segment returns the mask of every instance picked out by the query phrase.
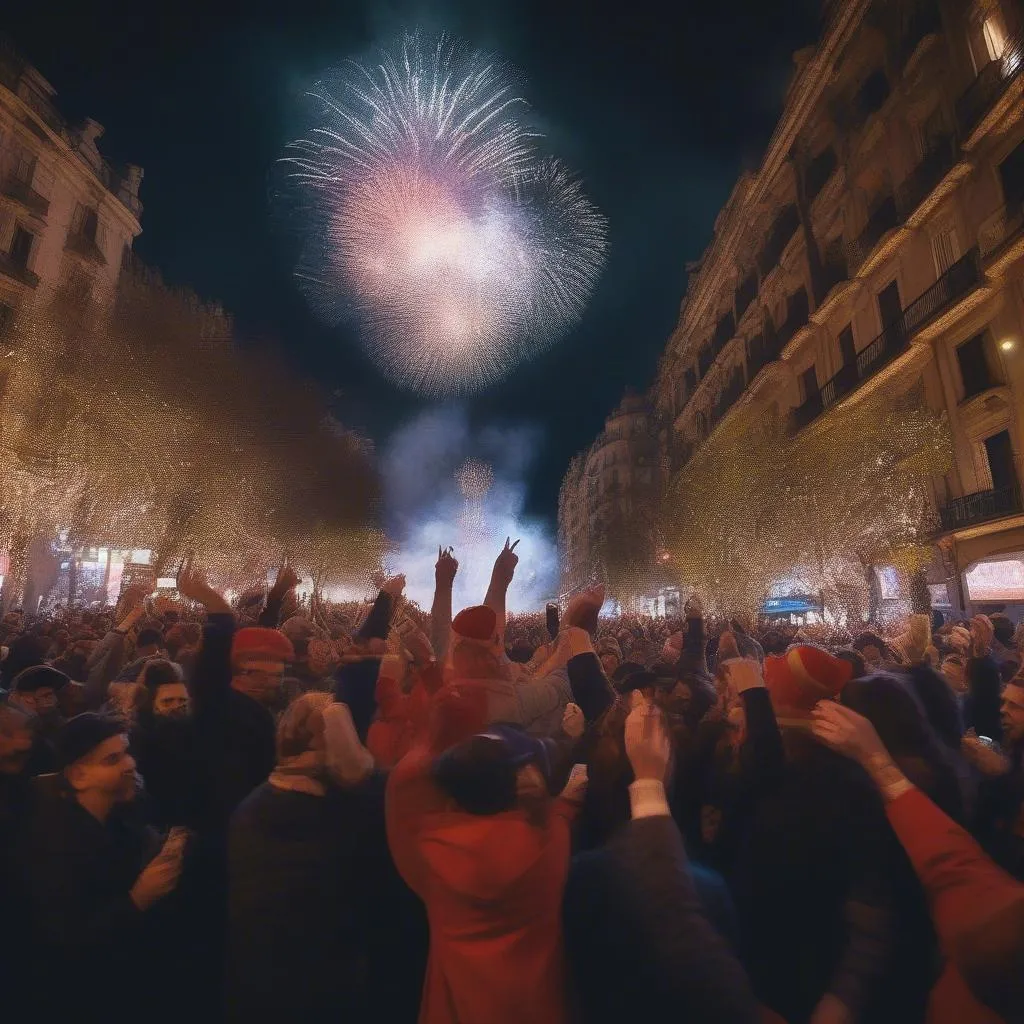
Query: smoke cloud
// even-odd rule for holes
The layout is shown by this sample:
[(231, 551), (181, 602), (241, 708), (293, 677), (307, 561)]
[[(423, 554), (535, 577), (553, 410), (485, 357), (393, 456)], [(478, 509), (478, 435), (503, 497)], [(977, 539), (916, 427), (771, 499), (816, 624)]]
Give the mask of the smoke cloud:
[[(460, 567), (454, 585), (453, 610), (482, 602), (487, 589), (493, 564), (507, 537), (521, 540), (516, 552), (521, 558), (508, 594), (509, 611), (536, 611), (557, 594), (558, 570), (557, 546), (546, 523), (524, 517), (525, 475), (542, 440), (539, 430), (524, 426), (495, 426), (472, 431), (464, 410), (458, 405), (429, 409), (398, 429), (392, 436), (382, 458), (387, 533), (400, 549), (388, 557), (388, 571), (406, 574), (408, 596), (427, 610), (432, 600), (438, 547), (452, 546)], [(466, 499), (455, 476), (469, 458), (487, 464), (493, 469), (493, 483), (481, 500)]]

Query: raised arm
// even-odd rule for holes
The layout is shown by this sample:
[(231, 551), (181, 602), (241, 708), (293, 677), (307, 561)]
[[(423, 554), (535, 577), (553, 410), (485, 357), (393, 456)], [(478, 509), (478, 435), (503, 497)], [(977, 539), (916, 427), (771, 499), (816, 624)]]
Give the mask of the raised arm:
[(300, 579), (286, 559), (279, 569), (273, 586), (268, 594), (267, 600), (258, 620), (259, 626), (275, 629), (280, 625), (281, 613), (284, 602), (290, 591), (297, 585)]
[(497, 617), (499, 632), (503, 637), (506, 619), (506, 597), (508, 588), (512, 581), (519, 559), (514, 550), (520, 541), (511, 542), (507, 536), (504, 547), (495, 561), (489, 586), (483, 603), (494, 611)]
[(435, 656), (442, 662), (446, 656), (449, 642), (452, 617), (452, 593), (454, 580), (458, 570), (458, 562), (454, 557), (452, 548), (443, 549), (439, 547), (438, 561), (435, 566), (435, 587), (431, 611), (431, 633), (430, 638)]
[(189, 558), (182, 565), (177, 578), (177, 589), (183, 597), (197, 602), (205, 608), (208, 616), (200, 649), (196, 661), (191, 681), (191, 694), (197, 716), (202, 716), (222, 706), (231, 686), (231, 646), (236, 626), (234, 615), (228, 602), (208, 584)]

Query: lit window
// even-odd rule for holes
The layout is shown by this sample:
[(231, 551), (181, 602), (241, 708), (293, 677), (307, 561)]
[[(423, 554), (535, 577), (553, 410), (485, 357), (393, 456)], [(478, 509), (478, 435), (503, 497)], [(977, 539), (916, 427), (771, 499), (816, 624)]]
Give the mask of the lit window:
[(1006, 38), (1002, 27), (996, 17), (990, 15), (983, 24), (983, 34), (989, 58), (993, 61), (998, 60), (1002, 57), (1006, 46)]

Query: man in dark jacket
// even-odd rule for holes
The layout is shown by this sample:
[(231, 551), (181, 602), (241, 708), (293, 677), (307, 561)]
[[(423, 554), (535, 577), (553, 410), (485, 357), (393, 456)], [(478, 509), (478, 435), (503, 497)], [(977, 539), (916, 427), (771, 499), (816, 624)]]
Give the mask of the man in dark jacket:
[[(378, 773), (338, 786), (330, 765), (342, 760), (341, 744), (359, 745), (346, 708), (324, 693), (310, 692), (291, 703), (277, 727), (277, 763), (271, 777), (244, 800), (232, 817), (229, 835), (229, 921), (227, 1007), (229, 1020), (313, 1020), (332, 1016), (352, 1022), (401, 1018), (387, 1011), (407, 962), (396, 962), (396, 935), (407, 931), (410, 923), (383, 904), (399, 882), (387, 851), (383, 817), (384, 778)], [(388, 965), (388, 986), (371, 985), (371, 960), (386, 933), (388, 949), (377, 958)], [(413, 1017), (422, 981), (422, 969), (406, 987)]]
[(629, 792), (632, 819), (614, 835), (605, 848), (575, 861), (565, 895), (566, 950), (574, 975), (582, 1020), (589, 1024), (635, 1020), (661, 1020), (671, 1016), (693, 1021), (750, 1022), (760, 1020), (757, 1004), (740, 963), (708, 918), (698, 887), (667, 803), (664, 786), (671, 758), (671, 745), (659, 709), (643, 701), (630, 712), (625, 724), (625, 745), (634, 777)]
[[(33, 960), (42, 974), (28, 989), (37, 997), (35, 1012), (39, 1019), (98, 1019), (110, 1013), (109, 988), (100, 981), (116, 971), (119, 998), (128, 1006), (146, 1006), (149, 1017), (163, 1012), (154, 1003), (155, 969), (174, 972), (162, 955), (176, 936), (159, 904), (176, 886), (181, 870), (184, 837), (175, 833), (162, 845), (158, 835), (130, 814), (136, 791), (135, 767), (122, 721), (87, 712), (68, 721), (58, 737), (57, 751), (60, 774), (39, 780), (42, 790), (21, 848), (20, 869), (30, 910), (35, 946)], [(60, 983), (54, 983), (54, 967), (60, 970)]]

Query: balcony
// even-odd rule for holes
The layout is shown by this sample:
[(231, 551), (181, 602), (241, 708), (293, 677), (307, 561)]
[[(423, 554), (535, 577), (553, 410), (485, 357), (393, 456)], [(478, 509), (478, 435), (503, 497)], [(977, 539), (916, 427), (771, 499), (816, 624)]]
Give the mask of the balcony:
[(819, 305), (833, 288), (849, 279), (849, 268), (845, 252), (840, 241), (839, 245), (831, 245), (824, 254), (821, 273)]
[(49, 201), (33, 189), (29, 183), (12, 174), (5, 180), (2, 191), (4, 195), (17, 203), (30, 214), (42, 218), (47, 215), (49, 207)]
[(1019, 37), (1009, 37), (1006, 41), (1002, 56), (986, 65), (965, 92), (956, 100), (956, 114), (962, 139), (968, 141), (981, 122), (1017, 78), (1024, 64), (1024, 47)]
[(748, 380), (752, 381), (765, 366), (779, 358), (781, 351), (781, 346), (775, 336), (766, 332), (749, 340), (747, 348), (747, 374)]
[(978, 492), (954, 499), (940, 509), (940, 519), (943, 530), (953, 531), (1022, 512), (1021, 489), (1019, 482), (1010, 486), (997, 489)]
[(984, 221), (980, 227), (978, 239), (981, 258), (986, 259), (992, 256), (1006, 244), (1021, 234), (1024, 223), (1024, 203), (1018, 200), (1002, 207)]
[(743, 371), (741, 367), (737, 367), (720, 395), (711, 409), (710, 420), (711, 429), (724, 418), (727, 413), (743, 393), (745, 386)]
[(909, 348), (911, 337), (934, 319), (949, 309), (982, 281), (978, 253), (975, 248), (954, 264), (926, 291), (903, 310), (899, 318), (887, 326), (867, 347), (857, 354), (856, 361), (846, 364), (814, 394), (793, 411), (794, 429), (800, 429), (852, 393)]
[(908, 219), (940, 183), (956, 161), (956, 150), (951, 137), (944, 137), (935, 141), (917, 166), (897, 189), (895, 195), (896, 206), (901, 220)]
[(867, 224), (857, 239), (850, 243), (848, 254), (850, 264), (857, 269), (863, 265), (885, 235), (900, 225), (900, 217), (894, 196), (890, 195), (883, 199), (870, 216)]
[(102, 266), (108, 262), (94, 239), (85, 234), (78, 232), (73, 232), (68, 235), (65, 246), (66, 250), (74, 253), (91, 263)]
[(18, 263), (7, 253), (0, 253), (0, 274), (27, 286), (34, 289), (39, 283), (38, 275)]
[(935, 283), (905, 309), (902, 318), (905, 332), (911, 336), (982, 282), (982, 276), (978, 251), (975, 247), (950, 267)]
[(809, 313), (809, 304), (806, 288), (801, 288), (787, 298), (787, 319), (779, 328), (777, 334), (777, 343), (780, 352), (796, 333), (808, 323)]
[(790, 205), (779, 214), (770, 231), (764, 247), (756, 259), (762, 278), (766, 277), (778, 264), (785, 249), (800, 225), (799, 211), (795, 205)]
[(736, 320), (741, 319), (756, 297), (758, 290), (758, 282), (756, 273), (752, 272), (741, 282), (735, 293)]

